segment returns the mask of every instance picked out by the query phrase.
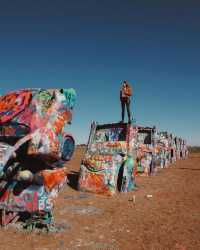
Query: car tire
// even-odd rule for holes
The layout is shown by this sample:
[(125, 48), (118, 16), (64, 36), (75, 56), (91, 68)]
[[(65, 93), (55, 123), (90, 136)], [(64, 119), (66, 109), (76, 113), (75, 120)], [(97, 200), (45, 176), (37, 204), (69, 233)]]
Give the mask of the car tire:
[(69, 136), (65, 136), (62, 148), (62, 160), (67, 161), (68, 161), (72, 158), (75, 148), (75, 142), (73, 138), (74, 137)]

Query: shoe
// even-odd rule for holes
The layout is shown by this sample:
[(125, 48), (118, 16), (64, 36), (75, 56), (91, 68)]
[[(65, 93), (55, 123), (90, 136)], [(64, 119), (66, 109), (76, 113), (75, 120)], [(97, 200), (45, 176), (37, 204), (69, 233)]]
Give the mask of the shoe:
[(124, 123), (124, 121), (122, 120), (118, 123)]

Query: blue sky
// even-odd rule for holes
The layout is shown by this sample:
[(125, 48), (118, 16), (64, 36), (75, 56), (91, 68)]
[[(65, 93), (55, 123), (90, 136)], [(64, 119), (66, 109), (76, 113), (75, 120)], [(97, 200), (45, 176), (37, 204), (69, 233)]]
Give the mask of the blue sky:
[(199, 114), (200, 100), (200, 34), (199, 30), (200, 24), (200, 3), (196, 1), (161, 1), (105, 0), (97, 1), (93, 0), (75, 1), (60, 0), (56, 1), (49, 0), (37, 1), (0, 1), (0, 94), (16, 89), (28, 87), (42, 87), (47, 88), (74, 87), (78, 95), (77, 103), (74, 113), (73, 123), (69, 129), (75, 137), (77, 143), (83, 143), (87, 141), (91, 121), (95, 120), (103, 123), (119, 121), (120, 117), (119, 88), (122, 80), (126, 79), (131, 83), (134, 89), (134, 94), (131, 107), (138, 124), (151, 126), (155, 125), (160, 129), (167, 130), (185, 138), (193, 145), (200, 145), (200, 118)]

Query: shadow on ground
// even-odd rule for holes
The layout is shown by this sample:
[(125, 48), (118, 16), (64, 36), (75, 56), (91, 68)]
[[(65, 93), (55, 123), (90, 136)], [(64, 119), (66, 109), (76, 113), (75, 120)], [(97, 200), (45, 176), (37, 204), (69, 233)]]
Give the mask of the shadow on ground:
[(67, 174), (68, 181), (68, 185), (73, 189), (76, 190), (78, 190), (78, 186), (79, 172), (75, 171), (69, 171), (71, 172)]
[(196, 171), (200, 171), (200, 169), (198, 168), (194, 169), (196, 168), (184, 168), (182, 167), (177, 169), (182, 170), (187, 170)]

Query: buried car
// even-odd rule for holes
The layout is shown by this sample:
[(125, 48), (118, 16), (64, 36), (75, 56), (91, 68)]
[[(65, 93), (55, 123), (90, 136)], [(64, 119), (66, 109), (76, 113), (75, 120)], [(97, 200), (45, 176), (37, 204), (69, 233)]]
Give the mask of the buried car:
[(67, 126), (71, 123), (72, 117), (72, 113), (76, 97), (76, 92), (72, 89), (41, 89), (27, 89), (16, 91), (0, 97), (0, 211), (1, 225), (4, 226), (12, 222), (23, 221), (26, 227), (43, 226), (49, 228), (52, 221), (52, 211), (54, 200), (57, 195), (59, 190), (66, 181), (66, 170), (63, 166), (65, 161), (70, 160), (74, 151), (75, 143), (73, 137), (67, 133)]
[(133, 125), (125, 123), (118, 123), (106, 124), (100, 125), (94, 122), (91, 126), (91, 129), (88, 143), (86, 151), (80, 167), (79, 186), (79, 190), (91, 192), (101, 194), (112, 195), (118, 192), (124, 192), (131, 191), (135, 186), (135, 179), (134, 177), (135, 173), (134, 169), (136, 156), (136, 139), (137, 129)]
[(157, 142), (156, 142), (158, 150), (158, 156), (161, 168), (168, 167), (170, 163), (172, 163), (174, 160), (174, 152), (173, 141), (173, 137), (166, 131), (162, 131), (158, 133), (158, 135)]
[(156, 162), (155, 145), (156, 139), (155, 141), (156, 128), (154, 127), (146, 127), (138, 126), (137, 129), (137, 146), (138, 144), (137, 151), (137, 174), (140, 175), (144, 175), (146, 176), (151, 175), (156, 173)]

